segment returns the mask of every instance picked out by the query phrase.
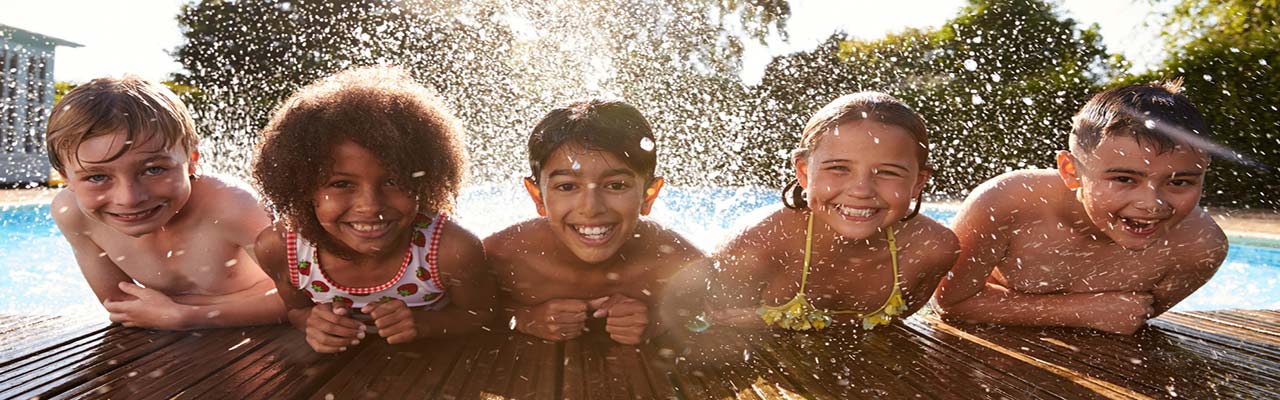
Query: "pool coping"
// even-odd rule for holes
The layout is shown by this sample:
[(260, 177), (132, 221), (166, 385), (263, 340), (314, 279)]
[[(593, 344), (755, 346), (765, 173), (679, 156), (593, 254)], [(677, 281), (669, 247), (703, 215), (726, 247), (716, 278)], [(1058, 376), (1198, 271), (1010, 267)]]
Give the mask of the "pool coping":
[[(1215, 220), (1233, 242), (1237, 242), (1272, 247), (1280, 247), (1280, 210), (1232, 209), (1217, 207), (1208, 208)], [(18, 206), (50, 203), (55, 195), (63, 189), (59, 188), (41, 188), (31, 189), (0, 189), (0, 206)], [(958, 210), (961, 202), (931, 202), (930, 207), (954, 212)]]

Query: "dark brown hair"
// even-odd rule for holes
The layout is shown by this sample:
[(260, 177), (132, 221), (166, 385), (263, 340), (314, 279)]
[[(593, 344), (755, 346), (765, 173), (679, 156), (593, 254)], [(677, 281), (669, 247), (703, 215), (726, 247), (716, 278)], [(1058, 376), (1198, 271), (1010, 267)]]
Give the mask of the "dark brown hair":
[[(867, 119), (889, 125), (898, 126), (909, 132), (918, 144), (917, 155), (921, 169), (930, 169), (928, 162), (929, 147), (927, 130), (924, 120), (918, 114), (895, 97), (880, 92), (860, 92), (839, 97), (823, 107), (808, 120), (802, 134), (799, 147), (791, 153), (792, 164), (812, 154), (823, 137), (838, 126), (847, 122)], [(807, 209), (808, 205), (798, 180), (793, 179), (784, 186), (782, 193), (783, 204), (790, 209)], [(922, 198), (918, 198), (915, 210), (906, 219), (911, 218), (918, 214)]]
[[(1179, 143), (1194, 142), (1198, 139), (1210, 139), (1211, 133), (1203, 116), (1186, 96), (1182, 94), (1181, 78), (1170, 81), (1115, 87), (1094, 95), (1073, 118), (1073, 125), (1070, 137), (1072, 151), (1092, 152), (1105, 137), (1116, 135), (1132, 136), (1139, 142), (1153, 145), (1157, 151), (1162, 153), (1174, 149)], [(1160, 125), (1181, 127), (1176, 130), (1166, 129)]]
[(64, 174), (68, 157), (79, 161), (76, 152), (82, 142), (88, 139), (121, 131), (126, 133), (124, 144), (118, 152), (101, 160), (90, 160), (94, 162), (108, 162), (120, 158), (133, 147), (159, 136), (163, 141), (163, 149), (180, 143), (187, 154), (197, 149), (199, 140), (190, 114), (177, 95), (164, 86), (135, 76), (127, 75), (122, 78), (98, 78), (76, 88), (64, 96), (54, 108), (49, 118), (46, 140), (49, 160), (55, 169)]
[(385, 169), (398, 176), (404, 187), (417, 201), (421, 212), (451, 212), (461, 186), (466, 160), (460, 125), (435, 92), (419, 84), (402, 69), (387, 67), (370, 67), (348, 70), (317, 81), (297, 91), (275, 111), (269, 125), (262, 131), (253, 167), (253, 179), (270, 205), (290, 229), (296, 230), (304, 237), (341, 254), (346, 247), (330, 239), (318, 222), (314, 212), (313, 196), (331, 172), (333, 148), (345, 141), (354, 142), (376, 155)]
[(533, 130), (528, 141), (529, 159), (533, 181), (539, 181), (542, 166), (555, 150), (565, 143), (577, 143), (587, 147), (612, 153), (643, 177), (653, 178), (656, 167), (656, 141), (651, 126), (638, 109), (627, 103), (616, 100), (592, 99), (572, 103), (566, 106), (552, 110), (540, 120)]

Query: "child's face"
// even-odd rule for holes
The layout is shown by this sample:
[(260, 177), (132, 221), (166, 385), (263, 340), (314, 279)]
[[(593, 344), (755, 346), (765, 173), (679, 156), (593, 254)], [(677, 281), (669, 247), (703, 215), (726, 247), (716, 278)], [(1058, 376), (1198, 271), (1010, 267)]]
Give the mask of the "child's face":
[(930, 173), (921, 168), (917, 153), (917, 143), (908, 131), (900, 127), (863, 119), (844, 123), (821, 137), (816, 147), (808, 156), (796, 161), (797, 178), (806, 191), (806, 199), (817, 220), (829, 226), (842, 236), (849, 239), (864, 239), (895, 223), (910, 213), (912, 200), (919, 194)]
[(378, 158), (364, 147), (347, 140), (334, 148), (332, 156), (334, 160), (330, 174), (314, 194), (315, 216), (328, 235), (360, 254), (367, 255), (380, 255), (389, 252), (403, 252), (405, 248), (396, 245), (406, 240), (418, 208), (416, 200), (401, 187), (398, 176), (383, 168)]
[(1182, 147), (1161, 154), (1154, 147), (1141, 145), (1133, 136), (1113, 135), (1103, 139), (1094, 151), (1081, 154), (1064, 153), (1059, 155), (1059, 171), (1068, 187), (1072, 189), (1093, 224), (1108, 237), (1123, 247), (1136, 250), (1148, 247), (1195, 209), (1202, 192), (1204, 175), (1210, 160), (1202, 151)]
[(113, 161), (99, 162), (117, 153), (125, 144), (127, 132), (121, 131), (84, 140), (74, 153), (65, 158), (67, 162), (63, 173), (69, 189), (74, 193), (77, 204), (84, 214), (126, 235), (137, 237), (157, 231), (164, 226), (186, 205), (191, 193), (191, 176), (195, 171), (199, 154), (193, 151), (189, 155), (179, 143), (165, 149), (162, 137), (153, 133), (136, 135), (134, 146)]
[(656, 178), (647, 186), (646, 178), (630, 168), (615, 155), (606, 151), (590, 150), (573, 143), (560, 146), (548, 158), (542, 166), (538, 185), (526, 179), (526, 186), (540, 214), (547, 217), (551, 228), (559, 240), (582, 261), (592, 264), (603, 262), (614, 256), (632, 236), (641, 215), (647, 215), (662, 185), (662, 178)]

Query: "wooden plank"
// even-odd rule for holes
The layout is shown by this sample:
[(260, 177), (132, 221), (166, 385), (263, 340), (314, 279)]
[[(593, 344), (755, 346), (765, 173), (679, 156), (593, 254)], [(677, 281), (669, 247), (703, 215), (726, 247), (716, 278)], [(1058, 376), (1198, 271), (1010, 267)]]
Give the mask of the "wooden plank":
[(511, 333), (512, 337), (520, 351), (513, 373), (513, 379), (507, 394), (510, 399), (556, 399), (562, 365), (558, 347), (556, 343), (529, 336), (516, 333)]
[(19, 360), (26, 356), (43, 354), (51, 348), (69, 340), (106, 329), (110, 326), (109, 322), (93, 318), (38, 315), (25, 315), (8, 318), (0, 327), (0, 367)]
[(20, 362), (9, 364), (0, 369), (0, 382), (6, 382), (0, 393), (1, 398), (15, 398), (50, 397), (117, 368), (177, 340), (177, 338), (154, 338), (144, 330), (121, 327), (116, 325), (106, 330), (96, 331), (89, 335), (78, 337), (54, 347), (44, 349), (39, 357), (24, 357)]
[[(151, 332), (152, 336), (170, 341), (155, 351), (145, 354), (76, 387), (52, 397), (56, 399), (82, 396), (90, 394), (103, 397), (138, 399), (147, 398), (169, 398), (177, 395), (188, 386), (209, 375), (249, 349), (230, 350), (245, 339), (242, 329), (220, 329), (191, 332)], [(271, 329), (266, 327), (246, 328), (250, 331), (262, 331)]]
[(495, 343), (503, 335), (489, 333), (473, 335), (467, 340), (462, 353), (438, 388), (434, 398), (460, 399), (474, 397), (466, 397), (465, 393), (473, 388), (478, 396), (479, 386), (473, 380), (476, 375), (482, 376), (488, 374), (499, 349), (495, 347)]
[(1054, 396), (1069, 398), (1125, 397), (1122, 387), (1119, 394), (1105, 382), (1095, 382), (1093, 378), (1064, 367), (1021, 354), (1017, 351), (985, 340), (973, 334), (986, 329), (999, 330), (1004, 328), (963, 325), (955, 325), (941, 321), (932, 316), (918, 314), (906, 321), (908, 327), (947, 351), (963, 355), (972, 361), (971, 366), (992, 380), (988, 382), (1014, 383), (1030, 392), (1037, 391)]
[[(301, 333), (288, 326), (278, 326), (253, 338), (264, 343), (253, 349), (247, 354), (179, 394), (177, 399), (207, 399), (255, 398), (252, 394), (256, 391), (265, 391), (281, 398), (291, 398), (309, 395), (317, 389), (320, 382), (327, 381), (339, 364), (333, 361), (338, 358), (313, 353)], [(303, 375), (294, 377), (289, 381), (298, 384), (296, 390), (280, 391), (277, 386), (267, 385), (272, 382), (281, 383), (274, 378), (291, 370), (306, 371)]]
[(420, 341), (413, 346), (420, 357), (415, 358), (405, 367), (411, 374), (408, 378), (390, 387), (386, 392), (393, 395), (398, 393), (401, 399), (415, 399), (438, 398), (439, 389), (454, 370), (471, 338), (454, 336), (443, 338), (428, 338)]

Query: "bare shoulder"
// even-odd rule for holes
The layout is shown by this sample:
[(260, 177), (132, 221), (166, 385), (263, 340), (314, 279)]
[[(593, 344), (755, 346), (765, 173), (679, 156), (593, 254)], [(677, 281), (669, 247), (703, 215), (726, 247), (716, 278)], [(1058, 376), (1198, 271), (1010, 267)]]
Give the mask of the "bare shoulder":
[(83, 230), (87, 218), (80, 209), (75, 198), (75, 194), (68, 189), (63, 189), (55, 195), (51, 203), (50, 212), (52, 217), (59, 228), (63, 231), (64, 235), (69, 231), (74, 232), (79, 232)]
[(482, 263), (485, 258), (484, 244), (476, 235), (458, 224), (452, 219), (446, 219), (442, 228), (439, 246), (439, 250), (444, 258), (452, 259), (469, 265), (473, 263)]
[(801, 212), (785, 208), (779, 208), (762, 215), (756, 222), (746, 225), (730, 238), (718, 249), (716, 253), (749, 251), (756, 252), (766, 252), (776, 244), (775, 242), (790, 235), (794, 229), (803, 229), (803, 227), (792, 226)]
[(641, 248), (656, 250), (656, 254), (661, 258), (672, 257), (687, 260), (704, 257), (706, 255), (681, 234), (652, 220), (645, 219), (640, 221), (640, 228), (637, 232), (641, 234), (638, 239), (644, 240), (648, 238)]
[(1210, 266), (1215, 269), (1226, 257), (1229, 244), (1226, 234), (1203, 208), (1198, 207), (1177, 226), (1177, 234), (1171, 239), (1173, 247), (1187, 250), (1184, 257), (1196, 262), (1184, 263)]
[(287, 256), (287, 247), (285, 235), (287, 231), (283, 224), (278, 223), (267, 227), (260, 231), (255, 240), (254, 252), (256, 259), (261, 267), (268, 272), (268, 275), (275, 276), (271, 273), (275, 269), (287, 269), (288, 265)]
[(265, 213), (260, 206), (258, 195), (246, 182), (234, 177), (215, 174), (208, 174), (192, 181), (192, 201), (203, 207), (208, 207), (223, 215), (236, 214), (246, 211)]
[(514, 224), (490, 235), (483, 240), (483, 247), (490, 260), (507, 260), (513, 257), (517, 257), (527, 252), (529, 247), (536, 245), (535, 243), (546, 237), (545, 232), (547, 222), (546, 218), (534, 218)]
[(1003, 216), (1004, 223), (1018, 217), (1041, 214), (1045, 210), (1055, 208), (1070, 192), (1063, 183), (1055, 170), (1038, 169), (1013, 171), (992, 178), (976, 187), (967, 197), (960, 210), (960, 215), (972, 217), (976, 215)]
[(202, 176), (192, 182), (192, 193), (184, 211), (195, 217), (196, 223), (202, 225), (208, 222), (228, 240), (243, 246), (250, 245), (247, 240), (271, 224), (271, 218), (257, 196), (256, 192), (243, 181), (233, 177), (222, 175), (210, 174)]
[(896, 235), (899, 239), (899, 244), (904, 251), (909, 251), (926, 263), (931, 264), (945, 265), (949, 269), (953, 265), (960, 250), (960, 241), (951, 229), (921, 213), (907, 222), (902, 223), (900, 235)]

